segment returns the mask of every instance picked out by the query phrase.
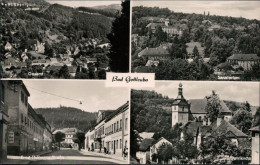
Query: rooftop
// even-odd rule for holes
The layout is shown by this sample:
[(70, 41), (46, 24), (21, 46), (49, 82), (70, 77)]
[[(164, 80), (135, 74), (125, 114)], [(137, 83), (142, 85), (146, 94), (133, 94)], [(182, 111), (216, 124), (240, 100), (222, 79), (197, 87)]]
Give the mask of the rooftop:
[(139, 149), (141, 151), (149, 151), (150, 146), (151, 146), (154, 141), (154, 139), (152, 138), (146, 138), (145, 140), (144, 138), (140, 144)]
[(232, 56), (228, 57), (228, 59), (233, 60), (242, 60), (246, 61), (255, 60), (260, 60), (260, 57), (257, 56), (257, 54), (233, 54)]
[(141, 51), (138, 55), (141, 56), (152, 56), (165, 55), (169, 55), (169, 54), (168, 50), (162, 47), (158, 47), (156, 48), (146, 48)]

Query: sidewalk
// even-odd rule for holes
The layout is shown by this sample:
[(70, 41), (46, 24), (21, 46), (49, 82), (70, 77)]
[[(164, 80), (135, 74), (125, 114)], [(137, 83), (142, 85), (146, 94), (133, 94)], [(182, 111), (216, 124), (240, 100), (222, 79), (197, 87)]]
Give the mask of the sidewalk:
[(29, 164), (30, 162), (31, 161), (27, 159), (34, 156), (41, 156), (52, 152), (54, 152), (50, 150), (48, 151), (42, 151), (31, 153), (25, 155), (17, 156), (7, 155), (7, 159), (6, 160), (2, 160), (1, 164)]
[(121, 162), (121, 164), (128, 164), (128, 158), (127, 156), (124, 161), (124, 158), (121, 156), (120, 156), (112, 154), (108, 154), (100, 153), (93, 151), (94, 152), (90, 151), (88, 151), (83, 149), (80, 151), (82, 154), (86, 154), (96, 156), (104, 157), (117, 160)]

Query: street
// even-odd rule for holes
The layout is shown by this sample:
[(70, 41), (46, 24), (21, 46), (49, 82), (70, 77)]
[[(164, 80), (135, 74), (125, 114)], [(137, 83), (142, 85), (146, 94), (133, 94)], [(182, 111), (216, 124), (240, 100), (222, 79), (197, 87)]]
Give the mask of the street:
[(83, 155), (82, 152), (72, 149), (61, 149), (63, 150), (53, 152), (42, 156), (39, 158), (37, 158), (42, 160), (33, 160), (29, 163), (32, 164), (115, 164), (116, 162), (112, 159), (100, 156), (98, 156), (91, 154), (84, 153)]
[(31, 164), (119, 164), (126, 163), (119, 160), (103, 156), (102, 154), (90, 152), (83, 151), (79, 151), (74, 149), (60, 149), (62, 150), (52, 152), (41, 156), (22, 157), (18, 156), (10, 156), (13, 158), (8, 160), (8, 162), (13, 163), (11, 162), (15, 163), (17, 161), (21, 162), (17, 164), (21, 164)]

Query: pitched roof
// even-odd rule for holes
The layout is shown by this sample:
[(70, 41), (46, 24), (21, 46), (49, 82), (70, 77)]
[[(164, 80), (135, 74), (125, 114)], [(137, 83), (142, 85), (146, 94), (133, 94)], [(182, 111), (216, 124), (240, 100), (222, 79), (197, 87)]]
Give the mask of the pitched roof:
[(141, 132), (143, 133), (139, 133), (139, 136), (143, 138), (143, 139), (148, 138), (152, 138), (154, 134), (154, 132)]
[(5, 46), (6, 47), (7, 46), (11, 46), (12, 48), (12, 46), (8, 41)]
[(201, 126), (202, 126), (203, 123), (201, 122), (190, 122), (186, 123), (183, 127), (184, 128), (186, 128), (187, 133), (194, 135), (193, 136), (193, 137), (197, 135), (198, 128)]
[(260, 125), (255, 127), (254, 127), (248, 130), (255, 132), (260, 132)]
[(138, 55), (141, 56), (152, 56), (165, 55), (169, 55), (169, 54), (168, 50), (163, 48), (164, 47), (159, 47), (155, 48), (146, 48), (141, 51)]
[(113, 112), (108, 116), (107, 115), (106, 122), (109, 121), (115, 116), (122, 112), (123, 112), (129, 108), (129, 102), (127, 101), (126, 103), (121, 106)]
[(165, 24), (161, 23), (149, 23), (146, 27), (156, 28), (158, 26), (163, 26)]
[(148, 151), (150, 147), (154, 141), (154, 139), (152, 138), (145, 138), (145, 140), (144, 138), (140, 144), (139, 149), (141, 151)]
[(223, 135), (225, 134), (226, 135), (229, 137), (243, 138), (247, 138), (248, 136), (234, 126), (227, 121), (226, 120), (222, 120), (219, 126), (212, 132), (210, 136)]
[[(206, 113), (205, 108), (207, 104), (207, 99), (190, 99), (189, 102), (191, 106), (190, 105), (190, 109), (191, 113), (202, 113), (202, 114)], [(231, 112), (224, 102), (223, 101), (222, 99), (220, 102), (221, 107), (222, 107), (220, 111), (222, 113), (231, 113)]]
[(163, 137), (161, 137), (161, 138), (152, 142), (152, 146), (156, 144), (162, 140), (164, 139), (170, 143), (171, 143), (169, 140)]
[(228, 57), (228, 59), (233, 60), (240, 60), (249, 61), (256, 60), (260, 60), (260, 57), (257, 56), (257, 54), (233, 54), (232, 56)]

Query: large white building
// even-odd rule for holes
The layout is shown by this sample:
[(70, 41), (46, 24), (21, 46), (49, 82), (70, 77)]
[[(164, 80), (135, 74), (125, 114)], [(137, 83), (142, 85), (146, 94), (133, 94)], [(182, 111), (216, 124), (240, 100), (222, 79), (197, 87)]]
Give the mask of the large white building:
[(98, 112), (97, 124), (96, 125), (94, 129), (88, 131), (85, 135), (86, 139), (85, 140), (85, 149), (90, 151), (101, 152), (107, 152), (114, 155), (123, 156), (124, 148), (128, 148), (129, 136), (129, 122), (128, 118), (129, 114), (129, 104), (128, 102), (123, 105), (118, 108), (118, 109), (111, 111), (112, 110), (104, 111), (102, 110)]

